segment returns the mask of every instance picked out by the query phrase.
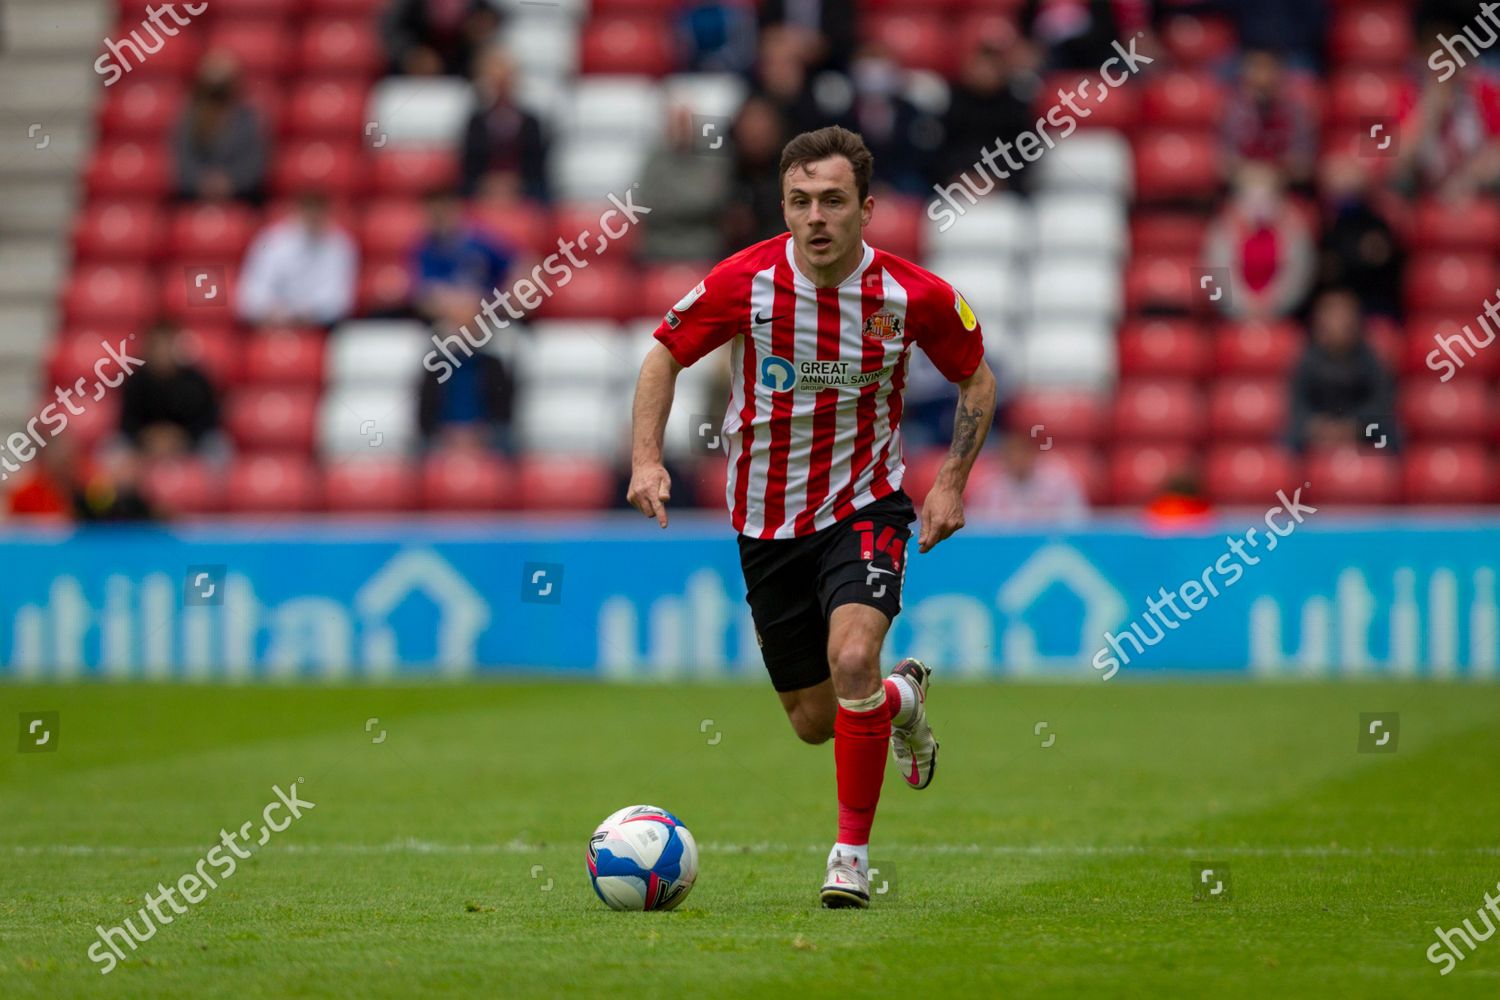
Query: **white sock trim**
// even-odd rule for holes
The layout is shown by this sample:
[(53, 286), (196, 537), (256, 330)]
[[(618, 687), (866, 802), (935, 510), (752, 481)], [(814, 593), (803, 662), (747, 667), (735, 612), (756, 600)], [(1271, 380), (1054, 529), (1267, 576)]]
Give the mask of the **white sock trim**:
[(832, 863), (836, 854), (842, 854), (847, 858), (851, 857), (857, 860), (856, 868), (860, 873), (868, 875), (869, 869), (869, 844), (853, 845), (836, 842), (829, 854), (828, 863)]
[(838, 699), (839, 705), (848, 711), (860, 713), (870, 712), (882, 706), (887, 698), (883, 682), (871, 696), (861, 699)]
[(917, 694), (914, 686), (910, 680), (901, 676), (891, 676), (890, 680), (896, 683), (900, 696), (900, 707), (892, 719), (893, 725), (902, 725), (910, 721), (914, 712), (917, 699)]

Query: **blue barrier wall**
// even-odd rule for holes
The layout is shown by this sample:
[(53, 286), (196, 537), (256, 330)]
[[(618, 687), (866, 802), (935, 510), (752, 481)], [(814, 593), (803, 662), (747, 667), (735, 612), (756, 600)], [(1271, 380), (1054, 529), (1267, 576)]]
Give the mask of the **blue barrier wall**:
[[(329, 522), (0, 534), (0, 676), (29, 679), (89, 676), (206, 679), (404, 678), (535, 671), (613, 678), (763, 676), (746, 608), (733, 536), (719, 520), (679, 516), (666, 533), (637, 519), (436, 525), (385, 523), (352, 527)], [(1126, 643), (1122, 677), (1166, 671), (1230, 671), (1265, 676), (1421, 675), (1493, 677), (1500, 657), (1495, 576), (1500, 560), (1500, 519), (1431, 522), (1311, 520), (1243, 566), (1234, 581), (1215, 575), (1220, 591), (1138, 653)], [(1058, 534), (1003, 533), (974, 527), (925, 555), (911, 549), (904, 610), (892, 631), (889, 650), (932, 658), (954, 674), (1102, 677), (1090, 663), (1104, 644), (1147, 611), (1147, 598), (1205, 576), (1249, 523), (1223, 521), (1194, 534), (1152, 537), (1124, 521)]]

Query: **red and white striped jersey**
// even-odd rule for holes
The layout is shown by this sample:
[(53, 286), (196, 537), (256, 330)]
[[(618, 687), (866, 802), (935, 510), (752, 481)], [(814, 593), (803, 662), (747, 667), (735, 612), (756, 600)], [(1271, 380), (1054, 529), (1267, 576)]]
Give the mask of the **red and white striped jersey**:
[(819, 288), (796, 268), (790, 232), (754, 245), (720, 263), (668, 312), (654, 334), (680, 364), (687, 366), (732, 340), (731, 394), (722, 430), (729, 447), (726, 498), (735, 530), (754, 538), (789, 538), (814, 532), (899, 489), (904, 472), (899, 428), (910, 347), (920, 346), (946, 378), (957, 383), (971, 376), (983, 358), (982, 330), (967, 303), (951, 285), (915, 264), (864, 244), (862, 262), (839, 287)]

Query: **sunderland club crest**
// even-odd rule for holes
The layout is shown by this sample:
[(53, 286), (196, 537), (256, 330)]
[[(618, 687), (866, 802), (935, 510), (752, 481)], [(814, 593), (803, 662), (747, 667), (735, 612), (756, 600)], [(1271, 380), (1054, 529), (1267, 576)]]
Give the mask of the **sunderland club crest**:
[(900, 337), (902, 330), (902, 321), (900, 317), (886, 310), (881, 310), (872, 314), (865, 320), (862, 333), (865, 338), (887, 341)]

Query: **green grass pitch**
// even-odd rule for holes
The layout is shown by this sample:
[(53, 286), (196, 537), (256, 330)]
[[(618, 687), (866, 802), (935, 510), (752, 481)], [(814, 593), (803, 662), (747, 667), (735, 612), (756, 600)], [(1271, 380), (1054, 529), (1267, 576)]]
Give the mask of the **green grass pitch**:
[[(1481, 944), (1447, 977), (1424, 956), (1435, 930), (1471, 919), (1500, 879), (1500, 687), (1454, 685), (1161, 683), (953, 685), (937, 674), (929, 704), (944, 750), (934, 786), (914, 793), (889, 773), (871, 851), (884, 889), (868, 912), (819, 910), (816, 893), (835, 824), (832, 749), (796, 742), (767, 686), (521, 684), (359, 688), (124, 686), (0, 687), (5, 727), (27, 710), (59, 712), (56, 752), (18, 753), (8, 734), (0, 758), (0, 997), (227, 997), (602, 996), (627, 992), (674, 996), (1326, 997), (1500, 995), (1500, 940)], [(703, 846), (699, 884), (676, 913), (611, 913), (591, 893), (582, 857), (589, 832), (610, 810), (640, 802), (676, 811)], [(175, 882), (230, 828), (250, 819), (300, 776), (299, 796), (315, 806), (107, 976), (86, 955), (97, 925), (120, 924), (160, 882)], [(1359, 714), (1400, 712), (1396, 752), (1358, 753)], [(1228, 867), (1228, 892), (1195, 900), (1199, 862)]]

